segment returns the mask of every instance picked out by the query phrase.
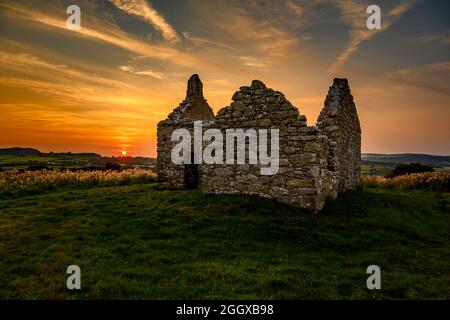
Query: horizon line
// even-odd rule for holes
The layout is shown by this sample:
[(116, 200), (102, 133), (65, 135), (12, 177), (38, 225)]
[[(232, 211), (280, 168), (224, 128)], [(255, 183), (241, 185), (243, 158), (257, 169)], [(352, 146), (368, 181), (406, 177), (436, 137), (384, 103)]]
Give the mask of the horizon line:
[[(40, 152), (45, 154), (52, 153), (69, 153), (78, 154), (82, 153), (89, 154), (89, 153), (93, 154), (97, 154), (103, 157), (117, 157), (115, 156), (123, 157), (123, 156), (118, 153), (117, 155), (106, 155), (98, 152), (92, 151), (57, 151), (51, 150), (46, 152), (41, 150), (37, 147), (28, 147), (16, 146), (6, 147), (0, 146), (0, 150), (5, 149), (21, 148), (22, 149), (34, 149)], [(419, 152), (404, 152), (394, 153), (372, 152), (361, 152), (361, 155), (418, 155), (438, 156), (445, 157), (450, 157), (450, 154), (439, 154)], [(157, 158), (147, 155), (138, 154), (132, 155), (128, 155), (128, 153), (125, 157), (136, 157)]]

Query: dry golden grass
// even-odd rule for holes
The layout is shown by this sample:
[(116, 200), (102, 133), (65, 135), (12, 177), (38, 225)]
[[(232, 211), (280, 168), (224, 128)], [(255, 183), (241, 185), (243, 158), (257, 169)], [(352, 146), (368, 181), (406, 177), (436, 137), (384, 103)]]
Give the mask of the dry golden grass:
[(61, 186), (109, 186), (138, 183), (144, 183), (151, 182), (156, 180), (156, 175), (153, 171), (139, 168), (133, 168), (120, 171), (114, 171), (110, 170), (104, 171), (59, 171), (55, 170), (29, 171), (22, 173), (15, 171), (0, 172), (0, 192), (40, 191), (41, 190), (46, 190)]
[[(55, 170), (29, 171), (22, 173), (15, 171), (0, 172), (0, 193), (28, 191), (37, 192), (63, 186), (89, 187), (90, 186), (110, 186), (139, 183), (146, 183), (156, 181), (157, 176), (153, 171), (139, 168), (134, 168), (121, 171), (114, 171), (110, 170), (104, 171), (59, 171)], [(387, 178), (380, 176), (361, 176), (361, 182), (363, 186), (391, 187), (405, 189), (429, 189), (437, 191), (450, 192), (450, 169), (433, 172), (408, 174), (391, 178)]]
[(429, 189), (437, 191), (450, 192), (450, 170), (441, 170), (441, 171), (421, 173), (416, 173), (399, 176), (392, 178), (387, 178), (380, 176), (362, 176), (361, 181), (363, 186), (368, 186), (391, 187), (405, 189)]

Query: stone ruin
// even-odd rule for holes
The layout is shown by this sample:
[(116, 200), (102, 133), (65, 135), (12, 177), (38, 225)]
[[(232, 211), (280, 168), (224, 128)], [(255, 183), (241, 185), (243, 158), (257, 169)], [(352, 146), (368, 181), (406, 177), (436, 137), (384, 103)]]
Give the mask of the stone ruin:
[[(316, 126), (308, 126), (305, 118), (285, 97), (281, 92), (268, 88), (260, 81), (254, 80), (250, 86), (243, 86), (234, 94), (230, 105), (219, 110), (216, 117), (203, 95), (203, 85), (198, 75), (192, 75), (188, 82), (186, 98), (165, 120), (159, 122), (157, 133), (157, 172), (159, 180), (166, 182), (168, 188), (181, 188), (198, 187), (206, 193), (249, 194), (273, 199), (291, 206), (318, 211), (322, 209), (327, 199), (335, 199), (339, 193), (356, 188), (359, 184), (361, 160), (361, 129), (355, 105), (346, 79), (334, 79), (317, 122)], [(256, 129), (279, 128), (279, 171), (273, 175), (260, 175), (260, 164), (216, 164), (174, 164), (171, 159), (172, 148), (177, 142), (171, 142), (172, 132), (178, 128), (186, 128), (193, 135), (194, 121), (202, 120), (203, 130), (214, 127), (222, 132), (229, 128)], [(248, 152), (248, 139), (245, 139), (246, 148)]]

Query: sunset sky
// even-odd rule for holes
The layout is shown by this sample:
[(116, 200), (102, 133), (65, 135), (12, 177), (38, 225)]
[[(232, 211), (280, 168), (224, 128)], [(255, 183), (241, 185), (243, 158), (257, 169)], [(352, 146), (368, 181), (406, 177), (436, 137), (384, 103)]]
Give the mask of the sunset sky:
[[(34, 147), (44, 151), (96, 152), (105, 155), (120, 155), (124, 149), (128, 155), (156, 156), (156, 126), (185, 96), (186, 82), (191, 74), (198, 73), (203, 81), (205, 96), (215, 112), (228, 105), (234, 92), (254, 79), (262, 80), (267, 86), (280, 91), (307, 117), (309, 125), (314, 125), (334, 76), (348, 78), (359, 114), (362, 128), (362, 151), (381, 153), (425, 153), (450, 155), (450, 1), (435, 0), (409, 1), (320, 0), (302, 1), (298, 0), (274, 1), (244, 0), (160, 0), (60, 1), (54, 0), (10, 1), (0, 0), (0, 147)], [(366, 28), (366, 7), (378, 3), (382, 12), (382, 29), (373, 31)], [(66, 29), (66, 7), (76, 3), (81, 9), (81, 30)]]

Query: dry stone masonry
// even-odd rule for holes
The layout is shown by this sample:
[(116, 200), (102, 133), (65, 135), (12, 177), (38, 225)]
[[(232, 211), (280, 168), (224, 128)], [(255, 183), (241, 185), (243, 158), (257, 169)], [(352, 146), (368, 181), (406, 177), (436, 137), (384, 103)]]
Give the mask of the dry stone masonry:
[[(250, 86), (244, 86), (232, 96), (232, 104), (219, 110), (216, 117), (203, 96), (203, 86), (197, 74), (189, 78), (186, 98), (166, 119), (158, 124), (157, 143), (157, 171), (159, 179), (172, 188), (182, 188), (197, 186), (205, 192), (212, 193), (239, 194), (251, 194), (274, 199), (288, 205), (319, 211), (328, 198), (335, 198), (337, 194), (355, 188), (359, 183), (361, 155), (361, 129), (355, 105), (346, 79), (335, 79), (326, 98), (316, 126), (307, 126), (306, 119), (286, 98), (281, 92), (268, 88), (260, 81), (254, 80)], [(175, 165), (171, 159), (172, 149), (176, 143), (171, 141), (172, 132), (179, 128), (186, 128), (193, 135), (194, 121), (202, 120), (203, 130), (214, 128), (224, 133), (228, 129), (279, 129), (279, 171), (273, 175), (260, 175), (260, 164), (224, 164), (195, 164)], [(249, 143), (246, 138), (246, 152)]]

